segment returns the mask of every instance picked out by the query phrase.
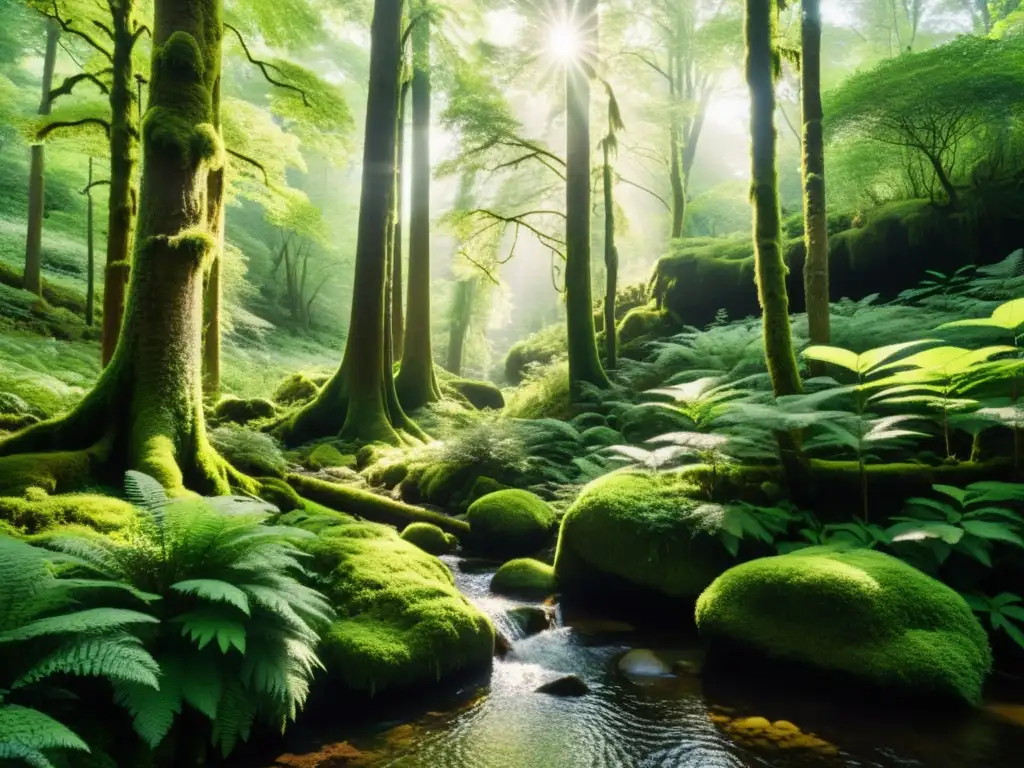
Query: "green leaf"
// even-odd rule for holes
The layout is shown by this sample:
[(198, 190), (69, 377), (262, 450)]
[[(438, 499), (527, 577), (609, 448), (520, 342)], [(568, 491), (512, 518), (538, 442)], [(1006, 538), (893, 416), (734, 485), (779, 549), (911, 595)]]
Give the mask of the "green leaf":
[(957, 546), (968, 555), (987, 567), (991, 568), (993, 566), (987, 541), (969, 537), (963, 537)]
[(1004, 630), (1019, 647), (1024, 648), (1024, 633), (1018, 627), (1008, 622), (1003, 627)]
[(90, 752), (88, 745), (71, 730), (56, 720), (34, 709), (15, 705), (0, 705), (0, 758), (10, 758), (21, 757), (25, 750), (35, 751), (51, 749), (66, 749), (85, 752)]
[(171, 620), (182, 625), (181, 635), (189, 637), (197, 643), (199, 650), (203, 649), (215, 638), (222, 653), (227, 653), (230, 647), (236, 647), (244, 656), (246, 648), (246, 630), (242, 623), (214, 611), (193, 611)]
[(924, 344), (937, 343), (935, 339), (922, 339), (889, 345), (865, 351), (858, 356), (858, 370), (864, 373), (869, 373), (875, 368), (901, 351)]
[(151, 748), (155, 748), (169, 732), (176, 716), (182, 712), (182, 699), (175, 669), (169, 669), (166, 661), (160, 688), (154, 689), (134, 683), (124, 682), (115, 682), (115, 698), (118, 703), (126, 708), (133, 718), (133, 726), (136, 732)]
[(250, 609), (247, 597), (241, 589), (225, 581), (212, 579), (194, 579), (178, 582), (171, 585), (171, 589), (186, 594), (192, 594), (209, 601), (217, 601), (229, 603), (247, 615), (250, 615)]
[(111, 608), (96, 608), (44, 618), (0, 634), (0, 643), (28, 640), (41, 637), (118, 629), (131, 624), (158, 623), (156, 618), (135, 611)]
[(975, 520), (963, 520), (962, 525), (964, 530), (973, 535), (983, 539), (999, 541), (1011, 544), (1024, 549), (1024, 540), (1004, 524), (1000, 523)]
[(860, 373), (859, 356), (855, 353), (838, 347), (823, 345), (813, 345), (806, 348), (803, 352), (804, 357), (810, 360), (834, 364), (855, 373)]
[(911, 522), (899, 523), (888, 528), (887, 533), (894, 543), (905, 541), (919, 541), (929, 539), (938, 539), (950, 545), (956, 544), (964, 537), (964, 530), (955, 526), (940, 522), (922, 521), (917, 523)]

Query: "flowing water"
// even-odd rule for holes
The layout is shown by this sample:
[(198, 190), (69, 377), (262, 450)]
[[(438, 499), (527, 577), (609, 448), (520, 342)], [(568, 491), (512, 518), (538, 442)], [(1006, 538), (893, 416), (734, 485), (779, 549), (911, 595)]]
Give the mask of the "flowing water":
[[(512, 642), (511, 651), (496, 662), (489, 680), (440, 695), (425, 706), (385, 723), (341, 733), (322, 734), (307, 743), (308, 753), (279, 758), (279, 766), (369, 766), (376, 768), (717, 768), (831, 766), (961, 768), (1024, 768), (1024, 704), (996, 703), (982, 710), (946, 716), (857, 707), (855, 701), (836, 705), (836, 695), (827, 700), (741, 683), (709, 690), (691, 670), (699, 664), (699, 651), (690, 639), (642, 634), (624, 624), (587, 618), (557, 616), (556, 627), (526, 638), (507, 611), (524, 603), (491, 596), (487, 589), (492, 572), (464, 573), (448, 558), (461, 590), (493, 619), (499, 631)], [(617, 659), (631, 648), (651, 648), (667, 661), (682, 662), (677, 675), (629, 680), (617, 670)], [(538, 686), (569, 673), (581, 677), (591, 689), (587, 695), (563, 698), (534, 692)]]

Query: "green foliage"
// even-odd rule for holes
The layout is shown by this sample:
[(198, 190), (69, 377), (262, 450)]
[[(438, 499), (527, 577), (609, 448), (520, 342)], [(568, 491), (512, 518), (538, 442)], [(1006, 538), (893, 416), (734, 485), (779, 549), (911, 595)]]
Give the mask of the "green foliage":
[(557, 590), (557, 582), (553, 566), (530, 558), (518, 558), (504, 563), (495, 573), (490, 585), (491, 591), (497, 594), (526, 598), (540, 599), (548, 597)]
[(71, 494), (51, 496), (41, 489), (32, 487), (23, 498), (0, 497), (0, 519), (19, 531), (29, 535), (69, 525), (81, 525), (105, 533), (110, 533), (129, 528), (136, 518), (134, 507), (121, 500), (97, 494)]
[(427, 553), (438, 556), (451, 553), (458, 547), (458, 541), (456, 537), (445, 532), (435, 525), (428, 523), (412, 523), (405, 527), (401, 534), (402, 539), (415, 545)]
[(208, 431), (210, 441), (214, 448), (235, 467), (241, 471), (259, 477), (276, 477), (283, 478), (289, 467), (278, 443), (269, 435), (232, 424), (226, 424)]
[(253, 398), (245, 399), (232, 396), (226, 396), (217, 403), (214, 409), (214, 416), (222, 422), (238, 424), (245, 424), (260, 419), (266, 419), (275, 416), (277, 412), (276, 406), (270, 401), (263, 398)]
[(334, 445), (328, 442), (316, 445), (306, 458), (305, 464), (309, 469), (317, 470), (335, 467), (353, 467), (356, 463), (356, 457), (350, 454), (345, 454)]
[(509, 489), (497, 491), (483, 496), (472, 503), (467, 512), (467, 520), (470, 526), (469, 545), (482, 553), (504, 556), (510, 556), (530, 554), (541, 548), (549, 538), (556, 521), (553, 510), (541, 499), (535, 495), (519, 489)]
[(302, 373), (294, 373), (283, 379), (274, 391), (272, 398), (275, 403), (288, 406), (298, 403), (304, 403), (316, 397), (319, 392), (319, 388), (309, 377)]
[(980, 701), (982, 684), (991, 666), (991, 654), (985, 633), (962, 598), (948, 587), (895, 558), (871, 550), (816, 547), (784, 555), (759, 559), (731, 568), (712, 583), (697, 601), (696, 620), (702, 637), (711, 643), (712, 653), (719, 644), (765, 657), (771, 662), (786, 662), (804, 667), (812, 674), (834, 674), (864, 685), (925, 698), (929, 697), (976, 704)]
[(1024, 649), (1024, 605), (1019, 605), (1022, 601), (1021, 595), (1004, 592), (992, 597), (975, 594), (962, 595), (966, 603), (979, 618), (986, 621), (994, 632), (1004, 632), (1019, 648)]
[(320, 666), (316, 651), (320, 631), (333, 615), (323, 596), (303, 583), (304, 569), (296, 543), (312, 536), (298, 529), (266, 524), (273, 506), (249, 498), (233, 497), (168, 499), (157, 481), (132, 471), (125, 476), (127, 497), (140, 508), (141, 524), (122, 540), (74, 535), (49, 537), (46, 544), (71, 556), (95, 575), (159, 596), (160, 624), (138, 635), (157, 660), (163, 676), (158, 691), (130, 681), (116, 682), (117, 699), (132, 713), (136, 732), (151, 748), (159, 745), (173, 728), (186, 705), (209, 721), (208, 733), (177, 734), (176, 747), (183, 749), (186, 739), (209, 740), (226, 756), (240, 740), (247, 740), (255, 720), (282, 730), (306, 699), (310, 679)]
[(65, 689), (51, 687), (55, 685), (72, 686), (76, 677), (93, 676), (155, 692), (160, 671), (154, 660), (130, 630), (136, 626), (156, 624), (156, 619), (138, 611), (113, 607), (107, 598), (132, 592), (144, 600), (154, 599), (121, 583), (69, 577), (68, 567), (73, 561), (0, 534), (0, 574), (4, 587), (0, 600), (0, 653), (5, 661), (0, 668), (0, 759), (22, 761), (40, 768), (52, 768), (52, 752), (68, 750), (89, 752), (87, 744), (68, 728), (42, 710), (54, 704), (55, 694), (72, 695)]
[(530, 366), (539, 367), (547, 365), (557, 358), (563, 358), (566, 353), (566, 331), (563, 323), (557, 323), (547, 327), (525, 339), (515, 343), (507, 354), (504, 367), (504, 376), (507, 382), (514, 385), (522, 382), (529, 375)]

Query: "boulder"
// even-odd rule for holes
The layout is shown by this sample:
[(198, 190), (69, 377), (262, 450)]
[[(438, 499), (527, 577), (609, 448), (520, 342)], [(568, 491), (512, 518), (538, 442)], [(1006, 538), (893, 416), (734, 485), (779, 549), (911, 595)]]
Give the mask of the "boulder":
[(305, 403), (316, 397), (319, 393), (319, 388), (315, 382), (304, 374), (300, 373), (294, 373), (282, 380), (275, 390), (272, 396), (273, 401), (281, 405), (291, 405)]
[(507, 562), (498, 569), (491, 581), (490, 588), (493, 593), (516, 597), (543, 599), (556, 591), (556, 581), (553, 567), (545, 563), (529, 558), (519, 558)]
[(671, 676), (673, 674), (671, 666), (652, 651), (647, 649), (634, 649), (627, 652), (618, 662), (617, 667), (619, 671), (627, 677), (636, 678), (659, 677)]
[(256, 398), (244, 399), (232, 396), (226, 396), (217, 403), (214, 409), (214, 416), (218, 421), (239, 424), (245, 424), (260, 419), (270, 418), (276, 415), (277, 409), (273, 402), (262, 398)]
[(727, 570), (709, 586), (696, 603), (696, 619), (701, 636), (715, 649), (726, 648), (731, 659), (739, 654), (806, 669), (810, 675), (831, 674), (859, 685), (922, 698), (977, 703), (992, 660), (987, 635), (962, 597), (950, 588), (900, 560), (873, 550), (814, 547), (780, 556), (757, 559)]
[(410, 523), (401, 533), (401, 538), (415, 545), (427, 553), (437, 556), (451, 553), (458, 547), (458, 541), (455, 536), (447, 533), (433, 523)]
[(467, 512), (472, 547), (481, 553), (503, 557), (510, 557), (529, 554), (544, 546), (547, 542), (556, 521), (554, 512), (548, 504), (534, 494), (518, 489), (507, 489), (488, 494), (473, 502)]
[(539, 686), (535, 692), (547, 694), (562, 697), (577, 697), (589, 693), (590, 688), (582, 679), (575, 675), (566, 675)]
[(507, 617), (518, 626), (525, 636), (531, 636), (552, 628), (552, 616), (543, 608), (539, 606), (518, 606), (507, 610)]

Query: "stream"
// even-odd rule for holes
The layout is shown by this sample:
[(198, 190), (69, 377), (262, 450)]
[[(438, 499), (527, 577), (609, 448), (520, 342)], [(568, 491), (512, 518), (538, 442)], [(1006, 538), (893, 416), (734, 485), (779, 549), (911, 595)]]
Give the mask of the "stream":
[[(961, 768), (1021, 768), (1024, 764), (1024, 702), (993, 702), (978, 711), (952, 714), (876, 711), (852, 701), (837, 704), (835, 695), (826, 700), (785, 690), (764, 691), (764, 685), (717, 685), (710, 691), (692, 671), (700, 662), (700, 650), (690, 637), (642, 632), (626, 624), (590, 616), (563, 616), (558, 606), (548, 606), (554, 626), (527, 638), (508, 612), (529, 603), (493, 596), (487, 590), (493, 571), (463, 573), (456, 557), (445, 557), (462, 592), (493, 619), (496, 627), (511, 643), (511, 651), (496, 660), (490, 678), (426, 700), (387, 721), (304, 738), (301, 751), (280, 757), (275, 765), (302, 768), (345, 766), (418, 768), (740, 768), (760, 766), (831, 766)], [(677, 675), (652, 678), (626, 678), (616, 664), (627, 650), (649, 648), (668, 663), (679, 662)], [(534, 692), (538, 686), (568, 674), (578, 675), (591, 689), (580, 697), (560, 697)]]

